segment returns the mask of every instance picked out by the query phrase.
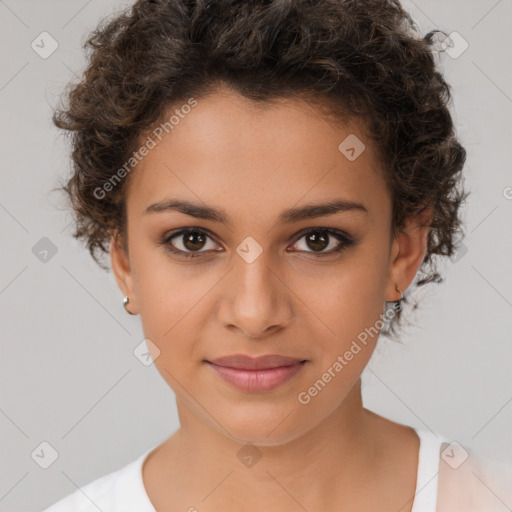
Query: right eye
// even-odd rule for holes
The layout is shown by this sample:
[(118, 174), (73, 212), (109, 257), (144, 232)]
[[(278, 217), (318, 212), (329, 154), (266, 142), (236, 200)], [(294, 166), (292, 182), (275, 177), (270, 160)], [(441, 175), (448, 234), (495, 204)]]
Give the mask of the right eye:
[[(218, 251), (215, 247), (217, 245), (206, 231), (196, 228), (184, 228), (173, 232), (166, 235), (160, 245), (164, 245), (166, 250), (183, 257), (188, 258), (197, 257), (196, 253), (203, 253), (212, 250)], [(208, 239), (212, 242), (208, 249)], [(176, 243), (172, 241), (176, 239)], [(206, 248), (206, 250), (200, 250)]]

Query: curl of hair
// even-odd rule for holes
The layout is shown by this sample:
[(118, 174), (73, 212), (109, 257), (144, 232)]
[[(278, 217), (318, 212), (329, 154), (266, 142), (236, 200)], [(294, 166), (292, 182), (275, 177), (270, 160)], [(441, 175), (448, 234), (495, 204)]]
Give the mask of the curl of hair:
[[(416, 285), (443, 281), (436, 267), (436, 256), (452, 256), (463, 233), (458, 211), (468, 194), (460, 187), (466, 151), (456, 138), (449, 108), (450, 88), (435, 64), (434, 38), (441, 31), (433, 31), (421, 38), (411, 16), (394, 0), (139, 0), (128, 8), (102, 20), (83, 45), (89, 60), (80, 82), (68, 84), (65, 104), (54, 110), (53, 123), (72, 135), (72, 174), (63, 187), (74, 213), (75, 238), (84, 240), (94, 260), (105, 269), (100, 257), (109, 251), (110, 236), (118, 232), (125, 242), (125, 194), (130, 175), (99, 200), (93, 192), (104, 184), (128, 161), (144, 136), (168, 114), (170, 108), (211, 93), (222, 82), (255, 102), (268, 102), (278, 98), (295, 97), (329, 106), (329, 111), (340, 120), (350, 116), (362, 118), (369, 136), (380, 153), (383, 171), (392, 201), (392, 233), (399, 233), (407, 219), (429, 206), (433, 211), (425, 257), (419, 269), (421, 276)], [(398, 307), (383, 335), (397, 335), (403, 308)]]

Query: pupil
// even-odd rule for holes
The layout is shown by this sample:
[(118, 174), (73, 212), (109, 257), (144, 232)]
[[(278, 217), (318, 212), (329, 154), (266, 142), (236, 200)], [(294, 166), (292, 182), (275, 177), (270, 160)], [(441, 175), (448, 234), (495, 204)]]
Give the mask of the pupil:
[[(187, 249), (191, 250), (195, 250), (199, 249), (203, 246), (205, 241), (205, 237), (203, 234), (195, 232), (196, 233), (192, 233), (185, 235), (185, 240), (184, 244)], [(189, 245), (190, 242), (193, 245)]]
[[(310, 248), (317, 250), (321, 250), (328, 246), (328, 237), (329, 235), (325, 232), (321, 232), (307, 234), (307, 242)], [(321, 233), (318, 236), (317, 233)]]

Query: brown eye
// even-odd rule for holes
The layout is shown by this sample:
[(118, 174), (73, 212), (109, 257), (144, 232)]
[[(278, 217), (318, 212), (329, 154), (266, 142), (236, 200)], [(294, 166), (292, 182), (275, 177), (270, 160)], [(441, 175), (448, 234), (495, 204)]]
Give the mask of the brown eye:
[[(307, 252), (318, 253), (319, 256), (335, 253), (355, 244), (355, 242), (341, 231), (336, 230), (329, 228), (314, 228), (302, 234), (302, 236), (295, 242), (296, 250)], [(305, 239), (301, 249), (299, 241)]]
[(330, 235), (325, 232), (317, 231), (319, 232), (315, 232), (309, 233), (305, 236), (306, 244), (316, 252), (324, 250), (329, 244)]
[(182, 255), (185, 257), (191, 257), (196, 256), (192, 253), (203, 253), (212, 250), (217, 250), (218, 246), (208, 234), (202, 230), (191, 228), (187, 228), (172, 233), (166, 236), (162, 243), (166, 248), (168, 250), (176, 254)]
[(179, 235), (182, 236), (182, 242), (187, 250), (196, 251), (201, 249), (205, 244), (207, 237), (203, 233), (195, 232), (194, 233), (190, 233), (183, 235)]

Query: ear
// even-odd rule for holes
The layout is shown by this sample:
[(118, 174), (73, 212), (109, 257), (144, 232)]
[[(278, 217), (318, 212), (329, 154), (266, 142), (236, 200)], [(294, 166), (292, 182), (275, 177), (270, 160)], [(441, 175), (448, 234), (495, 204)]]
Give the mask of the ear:
[(390, 259), (389, 277), (386, 290), (386, 300), (393, 301), (400, 299), (401, 295), (395, 286), (398, 286), (404, 293), (413, 281), (426, 253), (427, 247), (427, 237), (432, 219), (433, 212), (432, 208), (424, 208), (417, 214), (408, 220), (402, 231), (394, 238), (392, 245)]
[(116, 232), (111, 236), (109, 249), (113, 273), (117, 283), (123, 295), (129, 297), (129, 304), (127, 307), (132, 314), (137, 314), (138, 312), (135, 293), (134, 292), (133, 277), (128, 254), (121, 240), (120, 235)]

